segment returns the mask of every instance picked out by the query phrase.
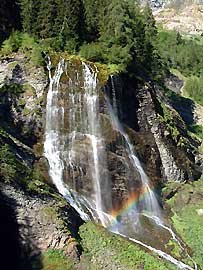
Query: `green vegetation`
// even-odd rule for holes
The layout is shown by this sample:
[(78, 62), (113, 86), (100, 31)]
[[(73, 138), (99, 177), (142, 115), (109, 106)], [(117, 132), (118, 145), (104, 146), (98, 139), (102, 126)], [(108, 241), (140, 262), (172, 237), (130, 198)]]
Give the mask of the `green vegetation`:
[(172, 220), (174, 226), (177, 231), (181, 236), (188, 246), (192, 249), (193, 253), (193, 257), (201, 267), (203, 264), (203, 248), (202, 250), (203, 232), (202, 222), (203, 214), (203, 202), (202, 198), (203, 188), (203, 179), (198, 181), (191, 184), (179, 185), (177, 194), (167, 201), (171, 208), (173, 213)]
[(0, 178), (7, 183), (15, 179), (19, 169), (16, 161), (16, 157), (15, 155), (8, 144), (5, 144), (0, 147)]
[[(178, 143), (178, 140), (180, 133), (176, 125), (175, 120), (171, 112), (166, 106), (163, 102), (160, 101), (160, 104), (162, 111), (159, 116), (160, 119), (165, 125), (170, 132), (175, 142)], [(172, 111), (176, 114), (178, 114), (174, 111), (176, 110)]]
[(194, 125), (189, 125), (188, 127), (189, 131), (193, 133), (203, 141), (203, 126), (202, 125), (198, 125), (192, 124)]
[[(190, 144), (189, 140), (182, 134), (180, 128), (179, 130), (177, 126), (178, 122), (180, 126), (181, 122), (183, 127), (184, 125), (184, 123), (182, 119), (178, 113), (173, 109), (169, 110), (166, 106), (162, 101), (159, 101), (160, 109), (158, 116), (161, 122), (164, 123), (164, 124), (174, 141), (179, 147), (184, 147), (186, 148), (191, 145)], [(186, 133), (187, 135), (187, 131), (185, 131)]]
[(188, 97), (192, 99), (199, 104), (203, 104), (203, 63), (201, 60), (203, 57), (203, 45), (201, 41), (202, 37), (189, 38), (180, 35), (180, 33), (173, 31), (168, 31), (161, 29), (160, 30), (156, 41), (156, 45), (159, 51), (159, 53), (163, 61), (166, 65), (168, 69), (172, 70), (172, 72), (185, 81), (184, 94)]
[(20, 84), (14, 83), (16, 84), (9, 84), (9, 85), (7, 84), (3, 85), (0, 89), (0, 95), (5, 94), (5, 93), (8, 94), (18, 96), (24, 91), (23, 88), (24, 87)]
[(42, 254), (42, 270), (69, 270), (73, 269), (73, 263), (66, 257), (65, 256), (61, 250), (49, 249)]
[(196, 102), (202, 105), (203, 105), (203, 76), (198, 77), (194, 76), (192, 76), (187, 79), (186, 84), (184, 90), (184, 94), (195, 101)]
[(4, 56), (9, 55), (14, 52), (19, 52), (24, 53), (27, 58), (28, 62), (29, 62), (34, 66), (39, 66), (43, 65), (44, 61), (42, 56), (42, 52), (47, 50), (48, 52), (49, 48), (48, 44), (44, 44), (44, 42), (40, 42), (35, 39), (26, 33), (22, 33), (18, 31), (15, 32), (12, 32), (9, 38), (3, 42), (2, 47), (0, 53), (1, 56)]
[(196, 40), (184, 38), (180, 33), (173, 31), (160, 30), (158, 33), (157, 43), (157, 47), (159, 50), (161, 56), (164, 61), (168, 66), (168, 68), (178, 69), (183, 75), (188, 76), (193, 75), (200, 76), (203, 71), (203, 63), (201, 60), (203, 56), (203, 48), (202, 44), (197, 44)]
[[(139, 269), (152, 270), (157, 269), (161, 270), (170, 269), (177, 269), (169, 263), (159, 259), (156, 255), (152, 256), (152, 255), (145, 252), (138, 246), (127, 241), (118, 236), (112, 234), (107, 231), (103, 228), (97, 226), (90, 222), (85, 224), (80, 227), (80, 234), (82, 241), (82, 246), (84, 250), (84, 255), (89, 258), (94, 267), (99, 270), (104, 269), (102, 266), (102, 262), (106, 265), (113, 265), (118, 268), (129, 270), (134, 269)], [(104, 256), (106, 256), (106, 260), (103, 261)], [(107, 256), (103, 254), (109, 254)]]
[(155, 22), (152, 12), (148, 5), (142, 10), (137, 3), (130, 1), (124, 1), (115, 0), (110, 3), (106, 0), (99, 0), (95, 1), (89, 0), (76, 0), (72, 1), (50, 0), (43, 1), (41, 0), (19, 0), (21, 12), (21, 19), (24, 33), (13, 32), (9, 38), (2, 45), (1, 55), (7, 55), (16, 52), (23, 51), (33, 63), (37, 65), (42, 65), (43, 63), (41, 52), (46, 52), (51, 50), (58, 51), (66, 51), (72, 54), (78, 54), (88, 60), (95, 61), (100, 63), (117, 65), (120, 71), (127, 71), (133, 74), (148, 77), (153, 77), (154, 81), (162, 79), (162, 65), (155, 44), (157, 33)]
[[(33, 194), (38, 194), (47, 195), (51, 196), (56, 197), (55, 193), (52, 189), (46, 182), (44, 178), (41, 174), (37, 163), (33, 166), (28, 162), (23, 161), (18, 155), (18, 151), (25, 147), (25, 152), (29, 151), (26, 146), (25, 146), (20, 142), (6, 132), (0, 128), (0, 178), (2, 182), (9, 183), (17, 183), (23, 188), (29, 192)], [(3, 142), (8, 140), (8, 143)]]

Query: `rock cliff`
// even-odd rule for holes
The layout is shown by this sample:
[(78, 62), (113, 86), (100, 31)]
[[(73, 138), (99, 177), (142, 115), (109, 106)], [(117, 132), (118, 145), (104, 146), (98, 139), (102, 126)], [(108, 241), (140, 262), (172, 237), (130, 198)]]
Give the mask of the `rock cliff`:
[[(77, 261), (79, 254), (77, 242), (73, 239), (77, 238), (77, 229), (81, 223), (80, 217), (46, 184), (50, 184), (47, 161), (43, 156), (43, 144), (45, 125), (45, 109), (48, 79), (46, 71), (42, 68), (30, 67), (24, 56), (15, 54), (2, 60), (0, 66), (0, 125), (1, 161), (0, 174), (2, 183), (9, 182), (10, 185), (1, 184), (2, 200), (14, 211), (19, 234), (21, 239), (20, 244), (28, 257), (36, 256), (48, 249), (61, 249), (73, 260)], [(111, 186), (114, 206), (127, 198), (133, 181), (137, 181), (135, 175), (126, 174), (126, 167), (131, 166), (123, 143), (123, 139), (120, 133), (112, 129), (107, 106), (105, 100), (106, 95), (112, 103), (116, 101), (119, 118), (128, 134), (138, 156), (155, 187), (159, 189), (168, 182), (180, 182), (197, 180), (201, 175), (200, 162), (197, 162), (199, 141), (188, 133), (185, 123), (166, 97), (163, 90), (151, 82), (143, 82), (139, 80), (130, 78), (126, 75), (113, 75), (104, 86), (100, 85), (99, 113), (101, 118), (101, 129), (106, 142), (108, 172), (112, 180)], [(80, 154), (80, 162), (83, 172), (83, 178), (80, 179), (77, 167), (71, 173), (67, 170), (64, 174), (64, 178), (68, 184), (84, 195), (91, 191), (90, 176), (86, 165), (88, 157), (87, 147), (89, 142), (87, 137), (78, 135), (76, 147)], [(68, 91), (66, 78), (62, 77), (61, 86), (62, 91)], [(75, 75), (73, 68), (77, 66), (74, 61), (69, 66), (70, 77)], [(99, 169), (104, 170), (102, 161)]]

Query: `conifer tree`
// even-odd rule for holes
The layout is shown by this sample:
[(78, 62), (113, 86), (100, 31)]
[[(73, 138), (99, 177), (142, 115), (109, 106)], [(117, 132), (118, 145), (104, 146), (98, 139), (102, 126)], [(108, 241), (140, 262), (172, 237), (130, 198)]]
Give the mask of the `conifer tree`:
[(36, 35), (37, 33), (39, 37), (44, 39), (47, 38), (52, 37), (53, 35), (54, 18), (56, 17), (56, 5), (55, 0), (41, 0), (39, 12), (37, 16), (35, 25), (35, 29)]
[(0, 3), (0, 43), (6, 38), (8, 37), (12, 30), (20, 29), (21, 24), (20, 23), (20, 12), (19, 7), (15, 1), (11, 0), (1, 0)]
[(60, 47), (63, 47), (70, 51), (76, 49), (80, 42), (80, 41), (83, 37), (82, 28), (84, 24), (83, 14), (84, 12), (83, 8), (83, 4), (81, 0), (64, 0), (56, 0), (56, 9), (57, 11), (54, 26), (54, 30), (55, 36), (57, 36), (59, 40)]
[(20, 0), (19, 3), (20, 3), (21, 13), (22, 22), (23, 30), (26, 32), (30, 34), (32, 29), (33, 13), (33, 0)]
[(147, 4), (144, 9), (143, 11), (144, 27), (144, 31), (145, 37), (143, 45), (144, 49), (144, 59), (143, 64), (150, 75), (153, 74), (155, 80), (156, 75), (160, 73), (161, 64), (159, 55), (157, 49), (156, 51), (155, 42), (157, 38), (157, 29), (155, 20), (150, 6)]
[(111, 61), (121, 62), (125, 68), (133, 62), (139, 62), (142, 55), (143, 33), (144, 32), (142, 18), (139, 7), (131, 2), (125, 1), (113, 0), (109, 5), (107, 9), (107, 14), (104, 21), (104, 25), (102, 29), (100, 41), (104, 43), (109, 49), (111, 59), (108, 59)]

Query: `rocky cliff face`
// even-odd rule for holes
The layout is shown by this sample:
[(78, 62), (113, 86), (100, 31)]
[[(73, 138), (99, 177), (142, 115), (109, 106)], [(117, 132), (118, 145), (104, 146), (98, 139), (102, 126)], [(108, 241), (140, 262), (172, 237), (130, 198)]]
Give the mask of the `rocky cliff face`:
[(197, 4), (203, 4), (203, 1), (201, 0), (169, 0), (144, 0), (140, 2), (142, 3), (141, 4), (151, 3), (150, 4), (153, 9), (158, 9), (170, 7), (176, 8), (176, 9), (188, 6), (188, 5)]
[(131, 136), (137, 153), (140, 159), (145, 165), (148, 174), (155, 183), (163, 183), (167, 181), (185, 181), (197, 179), (201, 176), (199, 165), (196, 161), (198, 154), (197, 147), (201, 144), (198, 140), (193, 138), (188, 134), (186, 125), (178, 113), (173, 108), (169, 101), (164, 95), (163, 91), (147, 82), (144, 86), (128, 78), (123, 77), (116, 80), (118, 92), (117, 97), (121, 112), (120, 117), (121, 121), (127, 126), (131, 128)]
[[(3, 195), (11, 199), (16, 203), (10, 205), (16, 211), (16, 221), (19, 227), (22, 247), (32, 256), (51, 248), (62, 249), (76, 261), (78, 254), (76, 242), (71, 240), (75, 236), (73, 228), (81, 222), (76, 213), (67, 206), (50, 196), (50, 189), (40, 180), (49, 181), (47, 161), (42, 157), (46, 98), (47, 90), (47, 76), (42, 68), (30, 68), (24, 57), (19, 55), (14, 55), (10, 58), (3, 59), (0, 66), (0, 81), (1, 85), (0, 92), (1, 99), (0, 104), (0, 122), (1, 130), (0, 134), (1, 152), (1, 166), (0, 175), (2, 180), (17, 182), (25, 191), (19, 191), (10, 186), (0, 185)], [(119, 118), (129, 136), (137, 154), (153, 184), (158, 188), (167, 182), (174, 181), (192, 181), (199, 178), (201, 174), (200, 165), (197, 161), (199, 141), (188, 134), (186, 126), (179, 114), (175, 111), (161, 89), (149, 82), (145, 84), (124, 75), (116, 75), (111, 77), (105, 86), (100, 85), (99, 94), (99, 113), (101, 120), (101, 130), (106, 142), (105, 148), (107, 155), (108, 173), (112, 179), (111, 187), (114, 206), (118, 205), (121, 201), (127, 199), (129, 192), (138, 182), (139, 175), (126, 173), (126, 168), (131, 166), (123, 139), (120, 133), (112, 128), (105, 96), (108, 96), (111, 103), (116, 101)], [(90, 172), (87, 168), (87, 163), (91, 153), (87, 150), (90, 143), (88, 136), (78, 136), (74, 139), (76, 140), (74, 151), (79, 153), (79, 159), (76, 154), (74, 162), (80, 164), (83, 173), (82, 178), (77, 166), (73, 166), (73, 169), (64, 171), (64, 179), (70, 186), (85, 195), (91, 191)], [(7, 161), (4, 153), (11, 155), (16, 164), (9, 164), (13, 171), (9, 171), (9, 179), (6, 175), (6, 165)], [(62, 76), (61, 87), (61, 100), (68, 90), (66, 78)], [(69, 76), (75, 76), (75, 71), (79, 62), (75, 65), (74, 60), (69, 67)], [(98, 165), (101, 172), (105, 174), (106, 165), (102, 162)], [(67, 232), (64, 226), (68, 226), (71, 229)], [(77, 89), (83, 90), (79, 83)], [(71, 128), (67, 123), (67, 131)], [(79, 74), (82, 67), (78, 67)], [(21, 167), (20, 172), (16, 167)], [(39, 193), (46, 197), (40, 197)]]
[(5, 128), (8, 132), (27, 145), (31, 147), (37, 142), (42, 133), (45, 110), (45, 87), (47, 84), (47, 79), (45, 74), (43, 68), (32, 67), (23, 55), (12, 54), (14, 55), (12, 56), (1, 60), (0, 69), (0, 85), (1, 89), (0, 93), (1, 97), (0, 106), (0, 118), (1, 126)]
[(156, 1), (152, 1), (151, 3), (155, 18), (158, 24), (161, 24), (165, 28), (169, 30), (175, 30), (183, 34), (201, 35), (203, 31), (203, 1), (191, 1), (163, 1), (160, 3)]
[[(122, 171), (125, 166), (122, 162), (122, 152), (125, 157), (125, 150), (119, 140), (122, 141), (120, 134), (112, 130), (108, 113), (108, 108), (106, 107), (103, 93), (113, 99), (113, 91), (115, 91), (120, 120), (124, 124), (130, 136), (136, 150), (137, 154), (142, 162), (150, 178), (156, 183), (163, 183), (167, 181), (189, 181), (199, 178), (201, 173), (199, 169), (197, 160), (199, 142), (188, 134), (186, 125), (180, 116), (173, 108), (170, 103), (166, 98), (162, 90), (150, 83), (143, 84), (123, 76), (114, 76), (113, 81), (109, 80), (102, 93), (102, 88), (100, 91), (100, 114), (102, 121), (101, 131), (107, 143), (108, 163), (110, 166), (110, 173), (113, 179), (113, 183), (119, 183), (123, 175)], [(43, 150), (42, 143), (44, 130), (47, 78), (42, 68), (30, 70), (21, 56), (15, 56), (12, 58), (3, 60), (1, 64), (1, 104), (0, 117), (1, 125), (6, 131), (28, 147), (33, 148), (32, 152), (40, 158)], [(80, 147), (81, 160), (84, 156), (84, 165), (86, 156), (85, 151), (88, 138), (78, 138)], [(63, 77), (62, 88), (67, 91), (65, 79)], [(90, 189), (88, 182), (90, 171), (86, 176), (87, 189)], [(67, 173), (67, 181), (72, 177)], [(44, 159), (42, 158), (40, 163), (44, 164)], [(73, 71), (70, 68), (70, 75)], [(116, 185), (115, 190), (119, 189)]]
[[(25, 192), (17, 186), (6, 185), (1, 183), (0, 188), (0, 195), (1, 209), (0, 214), (2, 218), (4, 214), (9, 216), (5, 220), (5, 224), (1, 224), (1, 235), (2, 243), (1, 248), (8, 259), (7, 251), (13, 259), (17, 254), (16, 262), (2, 261), (2, 265), (7, 269), (11, 269), (10, 264), (17, 269), (42, 269), (41, 262), (43, 253), (49, 250), (63, 250), (65, 256), (69, 258), (75, 263), (77, 263), (79, 259), (79, 252), (77, 239), (77, 230), (82, 223), (80, 217), (67, 204), (59, 195), (56, 194), (54, 199), (54, 193), (44, 196), (37, 194), (34, 196)], [(10, 233), (14, 233), (11, 240), (9, 236)], [(13, 249), (13, 246), (18, 249)]]

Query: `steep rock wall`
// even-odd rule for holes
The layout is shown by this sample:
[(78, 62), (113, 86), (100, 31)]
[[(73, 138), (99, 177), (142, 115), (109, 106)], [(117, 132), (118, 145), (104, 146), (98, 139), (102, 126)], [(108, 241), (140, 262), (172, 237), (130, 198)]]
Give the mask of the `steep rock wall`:
[[(146, 171), (152, 180), (159, 183), (163, 183), (166, 181), (191, 181), (199, 178), (201, 174), (200, 164), (195, 160), (198, 155), (197, 147), (201, 144), (197, 139), (193, 138), (188, 134), (186, 125), (178, 113), (172, 107), (162, 91), (157, 87), (147, 82), (144, 86), (137, 82), (126, 77), (121, 77), (116, 79), (115, 80), (116, 88), (118, 89), (117, 96), (118, 103), (120, 107), (120, 117), (121, 121), (133, 130), (132, 135), (136, 151), (140, 159), (145, 165)], [(112, 87), (110, 84), (108, 92), (111, 92)]]

